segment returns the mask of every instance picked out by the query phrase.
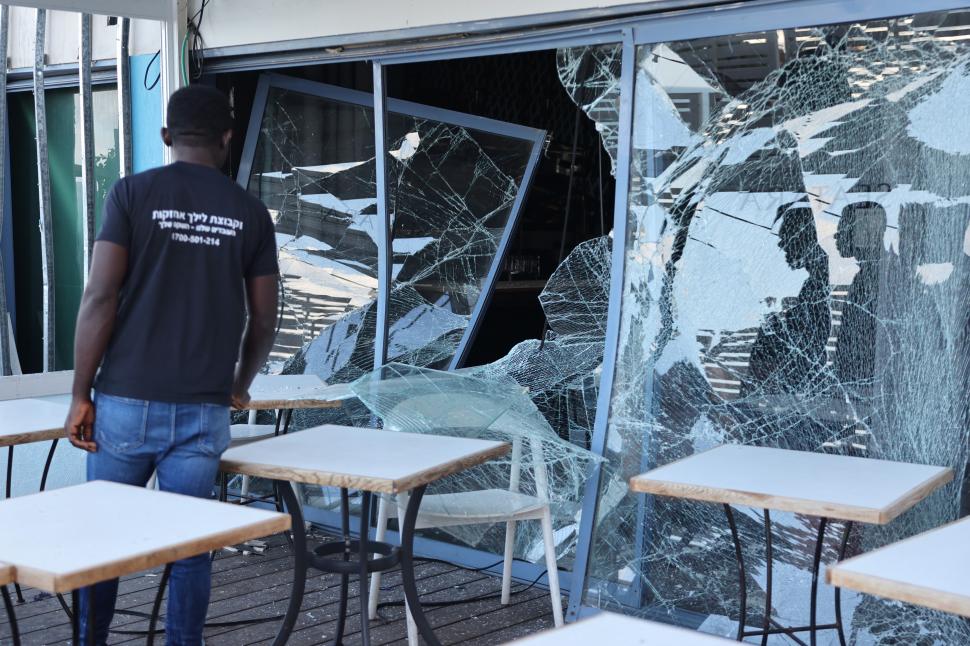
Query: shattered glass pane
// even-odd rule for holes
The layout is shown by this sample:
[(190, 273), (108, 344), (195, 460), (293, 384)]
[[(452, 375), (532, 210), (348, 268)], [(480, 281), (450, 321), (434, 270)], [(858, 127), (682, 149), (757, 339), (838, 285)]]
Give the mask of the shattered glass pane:
[[(596, 606), (707, 615), (701, 629), (732, 636), (739, 596), (732, 543), (719, 505), (627, 494), (625, 482), (637, 473), (728, 441), (951, 466), (958, 479), (885, 527), (859, 526), (849, 550), (867, 550), (955, 519), (961, 510), (960, 488), (968, 457), (968, 289), (970, 282), (970, 134), (965, 116), (970, 95), (970, 51), (966, 43), (970, 14), (960, 11), (846, 25), (785, 30), (644, 46), (638, 48), (627, 240), (621, 319), (621, 335), (584, 604)], [(969, 625), (957, 617), (848, 592), (843, 595), (843, 614), (852, 644), (970, 644)], [(815, 519), (778, 512), (775, 521), (774, 615), (792, 626), (806, 624)], [(740, 509), (740, 524), (748, 569), (749, 607), (758, 607), (766, 580), (760, 510)], [(819, 621), (833, 620), (832, 588), (822, 587)], [(560, 63), (589, 55), (583, 49), (560, 52)], [(836, 525), (822, 561), (835, 558)], [(822, 632), (819, 644), (839, 643), (834, 631)], [(772, 636), (768, 644), (789, 643), (786, 637)], [(615, 118), (600, 131), (615, 130)]]
[[(313, 372), (329, 383), (348, 383), (373, 369), (377, 314), (377, 253), (384, 226), (377, 216), (373, 108), (326, 97), (329, 86), (320, 85), (321, 96), (270, 86), (247, 188), (265, 202), (276, 220), (284, 294), (283, 323), (268, 369), (272, 372)], [(392, 222), (393, 278), (390, 307), (389, 358), (423, 366), (445, 366), (451, 360), (485, 287), (484, 280), (497, 255), (499, 238), (512, 220), (515, 197), (524, 187), (527, 165), (542, 133), (530, 138), (449, 124), (447, 111), (437, 111), (440, 121), (392, 111), (388, 116), (388, 187)]]
[[(383, 228), (376, 213), (373, 114), (370, 108), (278, 88), (269, 90), (248, 186), (249, 191), (261, 199), (274, 216), (283, 286), (283, 314), (280, 332), (270, 359), (270, 372), (279, 372), (286, 361), (325, 331), (328, 337), (374, 339), (376, 318), (372, 304), (377, 292), (377, 233)], [(373, 368), (373, 352), (355, 352), (355, 347), (336, 345), (332, 348), (311, 347), (305, 359), (334, 382), (348, 381)]]
[[(574, 525), (579, 512), (586, 478), (597, 457), (558, 436), (528, 396), (527, 390), (508, 377), (493, 375), (485, 380), (466, 371), (440, 371), (392, 363), (352, 383), (351, 389), (389, 431), (438, 434), (509, 442), (513, 446), (509, 454), (430, 485), (421, 510), (447, 519), (440, 528), (462, 543), (502, 555), (505, 542), (505, 524), (493, 522), (495, 517), (521, 515), (547, 503), (554, 519), (554, 526)], [(539, 522), (522, 522), (516, 527), (516, 555), (532, 561), (542, 560), (545, 554)], [(482, 519), (493, 519), (483, 524)]]
[(393, 279), (389, 310), (388, 359), (402, 363), (441, 368), (448, 367), (485, 287), (485, 279), (497, 256), (499, 240), (508, 223), (535, 142), (405, 115), (391, 113), (388, 120), (390, 168), (389, 208), (392, 215)]

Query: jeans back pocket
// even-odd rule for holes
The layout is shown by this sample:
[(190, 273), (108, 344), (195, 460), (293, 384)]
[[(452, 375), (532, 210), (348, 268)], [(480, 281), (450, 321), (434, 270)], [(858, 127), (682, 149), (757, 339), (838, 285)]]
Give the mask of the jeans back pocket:
[(230, 410), (228, 406), (207, 403), (201, 405), (201, 411), (200, 430), (198, 440), (199, 451), (210, 456), (220, 456), (229, 446), (231, 437), (230, 424)]
[(95, 393), (95, 402), (94, 440), (99, 446), (103, 446), (112, 452), (121, 454), (130, 453), (142, 447), (146, 441), (149, 405), (148, 401)]

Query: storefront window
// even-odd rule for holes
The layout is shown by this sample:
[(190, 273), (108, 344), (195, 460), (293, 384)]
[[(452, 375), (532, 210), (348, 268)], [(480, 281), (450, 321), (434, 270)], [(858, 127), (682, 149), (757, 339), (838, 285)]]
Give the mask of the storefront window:
[[(283, 323), (268, 369), (313, 373), (330, 383), (349, 383), (374, 367), (374, 340), (377, 333), (377, 250), (386, 231), (378, 215), (372, 95), (304, 81), (275, 77), (267, 96), (248, 183), (249, 190), (264, 200), (276, 219), (284, 292)], [(485, 279), (497, 262), (501, 238), (515, 222), (519, 194), (526, 191), (543, 132), (479, 118), (476, 127), (466, 124), (475, 117), (418, 105), (392, 102), (388, 116), (388, 199), (392, 222), (392, 287), (390, 303), (388, 360), (430, 367), (447, 367), (467, 330), (473, 312), (486, 290)]]
[[(970, 95), (970, 12), (948, 12), (856, 23), (638, 46), (627, 232), (621, 329), (606, 443), (607, 465), (601, 482), (584, 604), (702, 614), (704, 630), (733, 635), (738, 594), (732, 545), (721, 506), (628, 494), (625, 483), (632, 475), (723, 443), (741, 443), (951, 466), (959, 478), (886, 528), (862, 527), (851, 549), (865, 550), (957, 518), (968, 447), (968, 288), (970, 284), (970, 135), (965, 117)], [(847, 593), (843, 603), (852, 643), (965, 643), (970, 635), (960, 619)], [(815, 519), (778, 513), (775, 522), (775, 615), (804, 624)], [(749, 590), (764, 586), (763, 530), (758, 512), (742, 509), (740, 528), (747, 551)]]

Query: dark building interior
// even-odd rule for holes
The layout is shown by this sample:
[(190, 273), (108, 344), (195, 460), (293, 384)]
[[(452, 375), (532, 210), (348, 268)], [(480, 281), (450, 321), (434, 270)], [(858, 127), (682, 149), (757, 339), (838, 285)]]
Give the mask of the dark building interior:
[[(465, 365), (475, 365), (499, 359), (519, 341), (542, 336), (544, 321), (538, 298), (545, 281), (575, 245), (610, 231), (615, 183), (595, 125), (573, 102), (558, 79), (555, 50), (537, 52), (398, 65), (387, 68), (387, 93), (390, 97), (545, 130), (547, 143), (534, 175), (499, 281)], [(367, 92), (373, 91), (372, 68), (368, 61), (297, 67), (273, 72)], [(232, 94), (239, 129), (230, 162), (233, 176), (241, 160), (244, 129), (249, 120), (260, 71), (226, 73), (215, 78), (216, 85)]]

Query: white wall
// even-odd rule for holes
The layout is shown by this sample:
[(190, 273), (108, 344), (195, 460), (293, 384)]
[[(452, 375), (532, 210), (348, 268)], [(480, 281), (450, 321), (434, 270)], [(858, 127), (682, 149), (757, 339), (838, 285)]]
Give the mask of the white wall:
[[(334, 0), (210, 0), (206, 8), (202, 33), (209, 48), (315, 37), (356, 34), (479, 21), (517, 16), (638, 4), (645, 4), (643, 0)], [(202, 0), (189, 0), (189, 16), (198, 10)], [(375, 41), (381, 37), (375, 33)]]
[[(250, 44), (261, 44), (308, 38), (373, 34), (373, 41), (383, 40), (381, 32), (464, 23), (486, 22), (493, 19), (576, 10), (595, 9), (647, 3), (652, 0), (438, 0), (209, 0), (204, 16), (202, 31), (206, 47), (212, 48)], [(47, 42), (48, 64), (76, 63), (79, 39), (77, 13), (48, 10)], [(32, 67), (35, 26), (35, 9), (13, 6), (10, 10), (10, 36), (9, 55), (12, 68)], [(135, 19), (132, 23), (131, 50), (133, 55), (153, 53), (160, 47), (160, 28), (157, 22)], [(117, 27), (107, 25), (107, 17), (95, 15), (93, 19), (93, 54), (96, 61), (115, 57)], [(202, 0), (189, 0), (189, 16), (194, 15), (201, 5)]]

